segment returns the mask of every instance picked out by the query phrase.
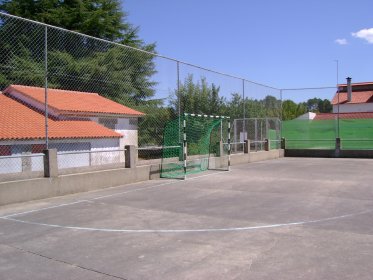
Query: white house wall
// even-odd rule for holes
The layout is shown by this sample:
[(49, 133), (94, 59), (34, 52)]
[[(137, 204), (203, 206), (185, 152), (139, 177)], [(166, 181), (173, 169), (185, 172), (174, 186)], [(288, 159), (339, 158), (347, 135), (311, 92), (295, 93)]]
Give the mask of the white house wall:
[(29, 157), (0, 157), (0, 174), (21, 173), (21, 172), (42, 171), (44, 170), (43, 155), (33, 155)]
[(0, 157), (0, 174), (17, 173), (23, 172), (22, 171), (22, 163), (21, 158), (17, 157), (18, 158)]
[[(340, 104), (339, 107), (339, 112), (341, 113), (345, 113), (364, 112), (373, 112), (373, 103), (362, 103), (360, 104)], [(333, 113), (338, 113), (338, 107), (337, 105), (333, 105)]]
[[(120, 139), (116, 138), (110, 138), (106, 139), (97, 139), (91, 142), (91, 151), (95, 153), (91, 153), (90, 166), (100, 165), (124, 162), (125, 158), (124, 157), (124, 150), (123, 152), (124, 146), (120, 146)], [(111, 151), (113, 150), (117, 150), (119, 149), (122, 151)], [(109, 150), (111, 152), (104, 152)], [(103, 152), (97, 152), (102, 150)]]
[[(79, 139), (49, 140), (50, 148), (57, 148), (58, 152), (58, 169), (90, 166), (107, 164), (125, 162), (123, 147), (120, 144), (121, 138), (103, 138), (99, 139)], [(0, 156), (0, 174), (19, 173), (33, 171), (43, 171), (43, 156), (41, 155), (31, 153), (31, 148), (33, 144), (45, 144), (45, 140), (19, 141), (11, 140), (13, 141), (0, 141), (0, 145), (10, 145), (16, 148), (12, 148), (12, 157), (6, 156)], [(117, 150), (120, 149), (123, 151), (116, 151), (104, 152), (110, 150)], [(23, 156), (24, 154), (28, 155), (27, 157)]]
[(31, 159), (31, 171), (43, 171), (44, 169), (44, 156), (42, 155), (38, 156), (32, 156)]
[[(123, 147), (126, 145), (133, 145), (138, 146), (138, 125), (131, 125), (130, 123), (130, 119), (135, 119), (137, 122), (137, 118), (117, 118), (117, 123), (115, 126), (115, 131), (123, 135), (123, 137), (121, 141), (121, 147)], [(91, 117), (90, 120), (99, 123), (99, 118), (97, 117)]]
[(316, 117), (316, 113), (311, 112), (307, 112), (309, 113), (306, 113), (296, 118), (296, 119), (301, 120), (312, 120)]
[(117, 130), (115, 131), (123, 135), (123, 144), (126, 145), (131, 145), (138, 146), (138, 131), (136, 130)]
[(138, 146), (138, 126), (136, 125), (131, 125), (130, 123), (130, 119), (128, 118), (121, 118), (118, 120), (118, 124), (115, 131), (123, 135), (124, 144), (127, 145), (133, 145)]
[[(89, 142), (90, 148), (79, 151), (79, 149), (76, 149), (76, 153), (64, 153), (62, 152), (58, 153), (58, 168), (60, 169), (91, 166), (109, 164), (113, 163), (124, 162), (124, 152), (120, 151), (108, 152), (104, 152), (110, 150), (117, 150), (122, 148), (119, 145), (119, 138), (105, 138), (103, 139), (90, 139)], [(120, 154), (123, 153), (123, 156)]]

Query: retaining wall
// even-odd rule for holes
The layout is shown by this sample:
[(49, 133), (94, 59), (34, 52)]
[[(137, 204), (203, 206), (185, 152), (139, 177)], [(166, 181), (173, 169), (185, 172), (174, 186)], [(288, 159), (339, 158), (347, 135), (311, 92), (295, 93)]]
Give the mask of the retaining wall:
[[(132, 168), (120, 168), (87, 172), (71, 174), (60, 175), (56, 177), (46, 178), (38, 178), (5, 182), (0, 183), (0, 205), (23, 202), (33, 200), (65, 195), (123, 185), (152, 179), (156, 179), (160, 177), (160, 162), (152, 161), (152, 164), (139, 166)], [(273, 150), (269, 151), (252, 152), (245, 154), (235, 154), (231, 156), (231, 165), (246, 163), (279, 158), (284, 156), (284, 150)]]

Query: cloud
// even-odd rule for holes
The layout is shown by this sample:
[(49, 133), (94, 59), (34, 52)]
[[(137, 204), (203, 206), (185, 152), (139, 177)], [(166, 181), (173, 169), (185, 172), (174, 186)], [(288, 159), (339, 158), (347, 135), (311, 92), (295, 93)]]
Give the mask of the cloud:
[(343, 38), (344, 39), (336, 39), (335, 42), (336, 43), (340, 45), (347, 45), (348, 44), (347, 40)]
[(368, 43), (373, 44), (373, 28), (369, 28), (371, 29), (363, 29), (355, 33), (352, 33), (352, 36), (358, 38), (366, 40)]

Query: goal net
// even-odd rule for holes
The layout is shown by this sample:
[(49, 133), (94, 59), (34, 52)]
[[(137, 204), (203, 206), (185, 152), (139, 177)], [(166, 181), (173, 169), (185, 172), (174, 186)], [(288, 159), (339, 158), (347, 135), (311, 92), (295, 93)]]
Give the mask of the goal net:
[(168, 122), (165, 127), (162, 154), (161, 173), (161, 177), (166, 178), (176, 178), (185, 179), (187, 175), (200, 172), (207, 170), (228, 170), (230, 163), (230, 117), (190, 114), (184, 114), (184, 115)]

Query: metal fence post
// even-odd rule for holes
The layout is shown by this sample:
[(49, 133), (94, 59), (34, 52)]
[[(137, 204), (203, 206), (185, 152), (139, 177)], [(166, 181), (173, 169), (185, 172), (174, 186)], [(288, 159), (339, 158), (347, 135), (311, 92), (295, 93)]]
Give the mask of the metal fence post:
[(270, 138), (269, 135), (269, 122), (267, 116), (265, 119), (265, 136), (268, 140)]
[(186, 128), (186, 120), (184, 117), (183, 124), (183, 144), (184, 166), (184, 180), (186, 179), (187, 171), (187, 145)]
[(180, 64), (178, 60), (177, 63), (177, 89), (178, 107), (178, 113), (179, 131), (179, 143), (181, 143), (181, 132), (180, 134), (181, 128), (181, 107), (180, 84)]
[(258, 147), (258, 142), (257, 144), (258, 138), (258, 131), (257, 118), (254, 119), (255, 123), (254, 127), (255, 131), (254, 136), (255, 134), (254, 138), (255, 136), (255, 151), (257, 151)]
[(223, 140), (222, 142), (221, 140), (217, 142), (218, 147), (217, 151), (217, 155), (215, 156), (219, 157), (223, 157), (224, 153), (224, 149), (223, 146), (224, 148)]
[(284, 90), (280, 89), (280, 108), (279, 117), (281, 121), (282, 119), (282, 111), (283, 97), (283, 91)]
[(243, 78), (242, 83), (243, 99), (243, 132), (245, 136), (246, 130), (246, 126), (245, 122), (246, 114), (246, 108), (245, 104), (246, 106), (245, 97), (245, 81)]
[(48, 28), (49, 27), (45, 26), (44, 50), (44, 54), (45, 80), (45, 135), (46, 139), (45, 143), (46, 145), (46, 149), (50, 148), (49, 147), (49, 143), (48, 136), (49, 138), (48, 131)]
[[(234, 142), (236, 143), (240, 141), (240, 137), (238, 137), (237, 132), (238, 134), (237, 123), (237, 119), (235, 119), (233, 120), (234, 136)], [(235, 145), (234, 152), (237, 152), (237, 145)]]
[(340, 99), (339, 84), (338, 86), (339, 80), (339, 62), (338, 60), (334, 60), (336, 61), (336, 73), (337, 85), (336, 83), (337, 91), (337, 133), (336, 137), (339, 138), (340, 136)]
[(284, 90), (280, 89), (280, 112), (278, 124), (278, 131), (279, 129), (278, 134), (280, 139), (282, 136), (282, 129), (283, 113), (283, 107), (282, 109), (283, 103), (283, 91)]
[(282, 137), (284, 138), (281, 138), (281, 149), (286, 149), (286, 138)]
[(250, 141), (251, 140), (247, 139), (245, 140), (244, 141), (244, 153), (247, 154), (250, 152)]
[(336, 139), (335, 154), (336, 157), (339, 157), (341, 149), (341, 138), (337, 137)]
[(231, 158), (231, 140), (230, 135), (231, 129), (231, 125), (229, 117), (228, 118), (228, 171), (230, 170)]

